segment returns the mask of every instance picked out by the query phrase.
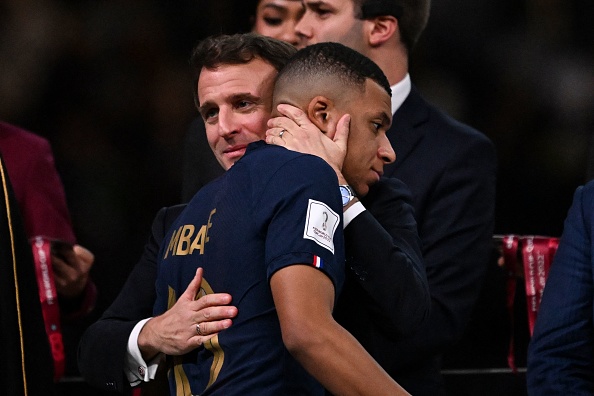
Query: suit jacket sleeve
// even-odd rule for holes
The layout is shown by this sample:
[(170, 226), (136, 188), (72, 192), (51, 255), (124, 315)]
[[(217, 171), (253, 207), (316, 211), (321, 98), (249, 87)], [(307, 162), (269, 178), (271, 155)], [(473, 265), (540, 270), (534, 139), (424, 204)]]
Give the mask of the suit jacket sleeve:
[(141, 320), (152, 316), (153, 305), (155, 300), (155, 288), (157, 257), (161, 241), (169, 227), (183, 209), (184, 205), (179, 205), (174, 207), (160, 209), (152, 225), (152, 233), (144, 249), (142, 257), (133, 269), (118, 296), (98, 321), (89, 327), (84, 334), (79, 345), (78, 361), (80, 370), (86, 381), (92, 385), (112, 391), (116, 390), (121, 392), (130, 386), (124, 375), (124, 367), (129, 335), (136, 324)]
[(414, 332), (429, 314), (430, 301), (427, 281), (421, 251), (421, 245), (413, 212), (411, 195), (407, 187), (398, 179), (392, 178), (382, 180), (373, 187), (363, 201), (367, 210), (356, 217), (345, 229), (345, 241), (347, 264), (347, 276), (355, 280), (365, 292), (365, 299), (377, 326), (384, 328), (389, 335), (400, 336)]
[(584, 188), (580, 187), (576, 192), (564, 226), (563, 234), (547, 280), (532, 339), (529, 346), (527, 379), (528, 393), (532, 395), (557, 394), (561, 395), (578, 394), (594, 394), (594, 353), (593, 298), (594, 294), (592, 248), (592, 222), (594, 199), (594, 183), (588, 183)]

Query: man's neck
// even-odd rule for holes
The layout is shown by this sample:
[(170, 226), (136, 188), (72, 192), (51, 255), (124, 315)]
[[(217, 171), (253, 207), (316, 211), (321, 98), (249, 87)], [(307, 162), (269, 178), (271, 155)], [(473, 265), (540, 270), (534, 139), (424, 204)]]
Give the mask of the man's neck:
[(377, 47), (370, 50), (368, 57), (376, 63), (382, 70), (386, 76), (391, 86), (394, 85), (403, 80), (408, 73), (408, 54), (403, 45), (393, 46), (384, 45)]
[(409, 95), (412, 86), (409, 74), (407, 74), (402, 80), (395, 84), (391, 85), (392, 94), (391, 101), (391, 109), (393, 114), (396, 112)]

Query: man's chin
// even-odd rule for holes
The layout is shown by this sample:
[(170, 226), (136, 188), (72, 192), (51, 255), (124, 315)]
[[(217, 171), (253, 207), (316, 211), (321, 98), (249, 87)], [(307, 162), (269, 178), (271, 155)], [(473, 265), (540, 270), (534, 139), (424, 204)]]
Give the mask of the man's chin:
[(245, 153), (245, 147), (244, 149), (235, 151), (230, 153), (227, 153), (223, 154), (223, 158), (219, 161), (222, 164), (223, 168), (228, 169), (235, 163), (241, 159)]

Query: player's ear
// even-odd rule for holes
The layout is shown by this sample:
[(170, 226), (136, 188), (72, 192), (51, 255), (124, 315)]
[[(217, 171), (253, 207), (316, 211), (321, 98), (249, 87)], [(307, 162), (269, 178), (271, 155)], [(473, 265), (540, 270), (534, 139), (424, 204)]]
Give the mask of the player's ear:
[(330, 99), (324, 96), (317, 96), (312, 98), (307, 107), (307, 115), (311, 122), (323, 133), (332, 139), (336, 131), (336, 125), (338, 121), (336, 114), (336, 110), (334, 102)]
[(368, 39), (368, 44), (372, 47), (376, 47), (386, 42), (395, 35), (399, 35), (398, 24), (398, 20), (392, 16), (389, 15), (385, 16), (379, 16), (366, 21), (365, 31)]

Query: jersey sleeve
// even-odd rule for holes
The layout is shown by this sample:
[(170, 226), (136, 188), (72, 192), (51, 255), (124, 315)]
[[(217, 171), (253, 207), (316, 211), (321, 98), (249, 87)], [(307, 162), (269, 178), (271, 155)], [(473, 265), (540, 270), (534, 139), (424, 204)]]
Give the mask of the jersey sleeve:
[(269, 208), (266, 212), (270, 217), (265, 244), (265, 256), (268, 280), (278, 270), (287, 266), (296, 264), (311, 265), (324, 272), (332, 281), (338, 294), (344, 279), (344, 245), (342, 228), (342, 205), (335, 173), (326, 162), (317, 157), (306, 155), (301, 155), (287, 162), (276, 171), (267, 183), (262, 196), (262, 205)]

